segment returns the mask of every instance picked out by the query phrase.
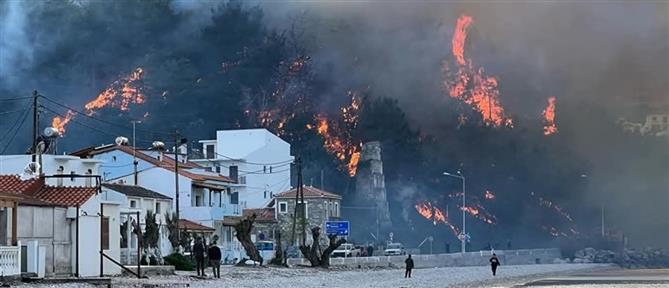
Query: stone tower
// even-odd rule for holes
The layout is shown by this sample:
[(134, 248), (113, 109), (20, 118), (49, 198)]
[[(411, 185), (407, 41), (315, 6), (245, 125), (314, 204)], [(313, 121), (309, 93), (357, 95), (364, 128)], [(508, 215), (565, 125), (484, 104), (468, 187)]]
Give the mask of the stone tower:
[(370, 207), (370, 213), (365, 213), (370, 216), (365, 219), (359, 219), (360, 224), (369, 227), (366, 229), (375, 234), (379, 234), (384, 238), (391, 231), (392, 225), (391, 221), (383, 171), (383, 164), (381, 156), (381, 142), (374, 141), (366, 143), (362, 146), (361, 156), (356, 175), (356, 192), (355, 194), (356, 206), (363, 206)]

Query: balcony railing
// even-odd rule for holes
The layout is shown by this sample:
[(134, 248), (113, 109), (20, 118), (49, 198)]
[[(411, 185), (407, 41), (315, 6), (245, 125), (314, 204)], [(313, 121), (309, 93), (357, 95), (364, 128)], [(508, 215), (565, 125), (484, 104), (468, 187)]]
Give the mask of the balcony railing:
[(0, 246), (0, 275), (8, 276), (13, 275), (20, 275), (21, 273), (20, 268), (21, 270), (20, 264), (21, 254), (20, 245), (16, 246)]

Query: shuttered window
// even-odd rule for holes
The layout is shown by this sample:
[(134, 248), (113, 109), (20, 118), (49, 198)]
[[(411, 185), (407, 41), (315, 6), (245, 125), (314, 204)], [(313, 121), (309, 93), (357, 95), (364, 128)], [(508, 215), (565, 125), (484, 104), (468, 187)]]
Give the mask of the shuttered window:
[(108, 250), (109, 248), (109, 217), (104, 217), (103, 216), (101, 225), (102, 233), (101, 238), (102, 236), (102, 250)]

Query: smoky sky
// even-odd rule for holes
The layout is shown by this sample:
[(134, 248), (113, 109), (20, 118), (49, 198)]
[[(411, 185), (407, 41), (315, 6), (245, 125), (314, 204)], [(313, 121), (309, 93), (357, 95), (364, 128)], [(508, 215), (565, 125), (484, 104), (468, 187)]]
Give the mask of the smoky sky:
[[(639, 122), (649, 112), (667, 112), (669, 101), (669, 4), (665, 1), (591, 1), (584, 3), (573, 1), (506, 1), (450, 2), (428, 1), (246, 1), (244, 5), (261, 7), (267, 28), (291, 32), (310, 55), (314, 72), (330, 82), (328, 90), (318, 91), (324, 110), (346, 101), (346, 90), (369, 90), (374, 96), (398, 99), (414, 128), (437, 137), (450, 137), (440, 123), (453, 120), (452, 106), (458, 103), (444, 95), (442, 67), (444, 61), (452, 63), (451, 38), (457, 17), (465, 13), (473, 18), (465, 48), (465, 56), (499, 81), (500, 102), (519, 127), (542, 125), (539, 118), (549, 96), (557, 97), (558, 139), (572, 152), (589, 164), (588, 175), (580, 180), (590, 188), (583, 198), (595, 206), (605, 198), (611, 203), (611, 220), (625, 227), (645, 232), (660, 229), (663, 236), (643, 244), (669, 246), (669, 186), (666, 176), (669, 172), (666, 139), (642, 139), (645, 149), (632, 149), (637, 143), (622, 143), (614, 138), (616, 120), (623, 117)], [(29, 19), (30, 12), (44, 7), (48, 2), (10, 1), (0, 2), (0, 92), (12, 90), (11, 96), (25, 95), (34, 89), (51, 90), (70, 105), (82, 104), (98, 93), (100, 87), (87, 83), (88, 69), (72, 69), (58, 81), (34, 78), (31, 72), (51, 68), (40, 66), (40, 58), (60, 43), (59, 33), (35, 34), (27, 23), (39, 23), (40, 19)], [(189, 44), (184, 35), (198, 34), (211, 23), (211, 18), (224, 1), (202, 1), (174, 0), (169, 8), (187, 17), (163, 38), (173, 40), (176, 46)], [(646, 221), (638, 221), (627, 216), (629, 209), (639, 210)], [(111, 74), (128, 72), (128, 67), (116, 69), (115, 63), (107, 63)], [(79, 7), (96, 6), (96, 1), (72, 0)], [(75, 28), (63, 22), (58, 31)], [(407, 199), (411, 188), (401, 193)], [(119, 54), (118, 62), (127, 61)]]

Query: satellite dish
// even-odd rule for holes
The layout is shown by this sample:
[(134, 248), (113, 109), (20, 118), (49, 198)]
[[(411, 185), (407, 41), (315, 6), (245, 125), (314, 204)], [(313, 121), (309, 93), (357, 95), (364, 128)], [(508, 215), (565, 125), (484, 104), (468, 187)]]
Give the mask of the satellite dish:
[(45, 137), (50, 138), (54, 138), (58, 136), (60, 136), (59, 130), (53, 127), (48, 127), (44, 129), (43, 134)]
[(128, 138), (121, 136), (117, 137), (116, 136), (115, 141), (116, 145), (120, 146), (124, 146), (128, 145), (129, 141)]
[(152, 143), (152, 148), (156, 150), (164, 150), (165, 148), (165, 144), (163, 142), (159, 141), (155, 141), (153, 142)]

